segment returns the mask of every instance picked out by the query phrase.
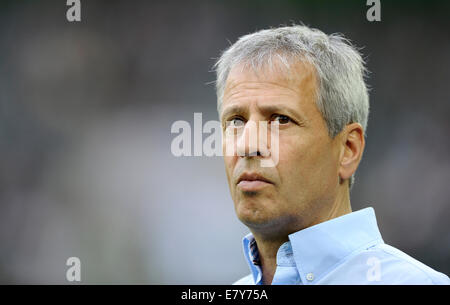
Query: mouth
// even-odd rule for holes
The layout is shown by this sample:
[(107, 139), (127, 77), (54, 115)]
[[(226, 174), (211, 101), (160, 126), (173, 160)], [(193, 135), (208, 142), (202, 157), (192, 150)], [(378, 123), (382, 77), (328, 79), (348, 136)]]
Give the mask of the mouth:
[(273, 182), (261, 175), (256, 173), (243, 173), (239, 178), (237, 182), (237, 187), (243, 191), (250, 192), (254, 192), (268, 186), (273, 185)]

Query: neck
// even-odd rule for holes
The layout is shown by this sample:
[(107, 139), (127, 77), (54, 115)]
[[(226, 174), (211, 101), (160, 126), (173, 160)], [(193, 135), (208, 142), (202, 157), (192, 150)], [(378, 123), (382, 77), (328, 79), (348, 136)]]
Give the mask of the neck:
[(301, 225), (292, 232), (278, 235), (270, 235), (264, 233), (251, 230), (257, 244), (263, 275), (263, 284), (266, 285), (271, 284), (277, 267), (277, 261), (276, 261), (278, 250), (283, 243), (289, 240), (288, 235), (311, 226), (315, 225), (352, 212), (350, 202), (348, 187), (339, 189), (339, 191), (334, 202), (331, 207), (328, 206), (328, 210), (315, 218), (309, 221), (309, 225)]
[(334, 201), (331, 206), (325, 206), (326, 210), (319, 214), (316, 218), (311, 221), (309, 225), (304, 227), (304, 228), (318, 224), (344, 215), (352, 212), (350, 201), (349, 189), (346, 183), (345, 185), (340, 186)]
[(277, 264), (276, 259), (278, 250), (283, 243), (289, 240), (287, 235), (276, 239), (265, 239), (264, 236), (258, 235), (254, 236), (256, 241), (263, 274), (262, 280), (264, 285), (271, 285), (273, 277), (275, 273)]

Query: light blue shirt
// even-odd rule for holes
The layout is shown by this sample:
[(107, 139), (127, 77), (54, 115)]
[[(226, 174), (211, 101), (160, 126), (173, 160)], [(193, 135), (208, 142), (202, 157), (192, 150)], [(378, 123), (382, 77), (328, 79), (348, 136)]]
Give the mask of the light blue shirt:
[[(378, 228), (373, 208), (369, 207), (304, 229), (289, 235), (289, 240), (281, 245), (277, 253), (277, 265), (272, 284), (302, 284), (306, 285), (319, 284), (450, 284), (450, 277), (436, 271), (395, 248), (384, 243)], [(233, 283), (239, 285), (262, 285), (262, 275), (256, 242), (251, 233), (243, 238), (243, 244), (244, 254), (250, 268), (251, 274)]]

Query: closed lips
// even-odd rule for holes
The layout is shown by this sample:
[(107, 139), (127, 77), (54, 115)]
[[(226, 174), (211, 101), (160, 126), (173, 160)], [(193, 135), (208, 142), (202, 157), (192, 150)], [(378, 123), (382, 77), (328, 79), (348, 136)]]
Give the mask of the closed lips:
[(241, 175), (238, 180), (237, 183), (238, 184), (242, 181), (260, 181), (273, 184), (270, 180), (266, 178), (259, 174), (255, 173), (245, 173)]

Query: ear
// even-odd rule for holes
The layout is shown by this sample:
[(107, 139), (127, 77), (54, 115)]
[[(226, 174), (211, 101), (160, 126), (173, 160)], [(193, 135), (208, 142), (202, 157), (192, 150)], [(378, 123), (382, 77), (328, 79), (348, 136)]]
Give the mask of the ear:
[(350, 178), (356, 171), (358, 167), (363, 154), (364, 149), (365, 145), (364, 132), (363, 127), (358, 123), (352, 123), (347, 125), (342, 132), (341, 139), (342, 148), (340, 157), (339, 176), (342, 180), (346, 180)]

